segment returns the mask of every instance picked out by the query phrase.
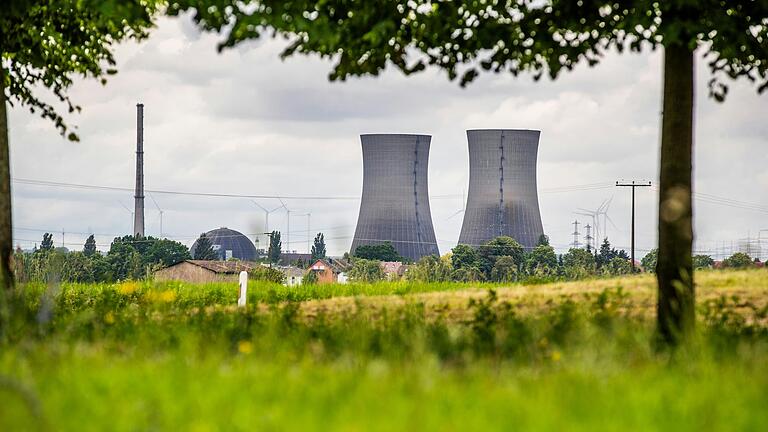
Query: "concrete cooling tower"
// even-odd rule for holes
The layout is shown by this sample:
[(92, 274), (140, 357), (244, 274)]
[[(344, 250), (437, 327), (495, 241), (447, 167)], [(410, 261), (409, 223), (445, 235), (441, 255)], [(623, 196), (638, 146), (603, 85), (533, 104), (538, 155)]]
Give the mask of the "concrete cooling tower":
[(502, 235), (511, 237), (527, 248), (535, 247), (543, 231), (537, 194), (536, 171), (537, 151), (540, 131), (526, 130), (496, 129), (492, 130), (468, 130), (467, 135), (469, 148), (470, 176), (468, 198), (459, 243), (476, 246)]
[(392, 134), (361, 135), (363, 158), (363, 187), (361, 205), (356, 229), (351, 248), (352, 254), (358, 246), (379, 244), (389, 241), (402, 257), (415, 261), (426, 255), (439, 255), (431, 217), (428, 193), (427, 173), (429, 151), (431, 136), (425, 135)]

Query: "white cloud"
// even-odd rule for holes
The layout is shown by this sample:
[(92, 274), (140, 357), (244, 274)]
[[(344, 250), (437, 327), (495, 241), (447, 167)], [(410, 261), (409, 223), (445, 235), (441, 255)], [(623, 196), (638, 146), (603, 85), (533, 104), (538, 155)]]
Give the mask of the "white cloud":
[[(443, 253), (457, 241), (462, 216), (450, 217), (462, 206), (459, 197), (468, 181), (465, 129), (487, 127), (542, 129), (539, 157), (540, 200), (546, 231), (561, 248), (569, 243), (576, 208), (595, 208), (605, 199), (614, 197), (610, 213), (618, 228), (608, 228), (614, 243), (626, 248), (629, 243), (629, 190), (613, 188), (567, 193), (544, 193), (549, 188), (636, 178), (657, 178), (661, 85), (661, 53), (608, 55), (597, 68), (581, 67), (552, 81), (505, 75), (484, 75), (464, 90), (436, 70), (407, 78), (393, 69), (377, 77), (352, 78), (340, 84), (326, 81), (332, 63), (314, 56), (278, 59), (284, 40), (262, 40), (217, 53), (218, 35), (199, 34), (187, 20), (162, 20), (149, 41), (121, 46), (116, 53), (120, 72), (105, 87), (93, 81), (77, 82), (71, 96), (85, 108), (82, 114), (71, 118), (79, 127), (82, 143), (64, 142), (50, 124), (16, 107), (11, 112), (12, 169), (15, 177), (129, 187), (133, 186), (136, 102), (145, 103), (146, 185), (152, 189), (279, 195), (357, 196), (361, 191), (362, 168), (358, 134), (372, 132), (416, 132), (433, 134), (430, 159), (430, 187), (433, 220)], [(768, 206), (766, 97), (758, 97), (747, 83), (734, 83), (727, 102), (720, 105), (706, 98), (706, 69), (700, 65), (697, 84), (696, 190)], [(131, 193), (54, 189), (14, 185), (16, 227), (68, 232), (65, 240), (77, 247), (90, 231), (98, 233), (99, 244), (108, 244), (112, 236), (130, 232)], [(190, 245), (198, 233), (224, 225), (250, 234), (264, 231), (264, 214), (246, 199), (200, 198), (155, 194), (164, 211), (163, 232)], [(697, 232), (704, 248), (768, 227), (763, 213), (703, 203), (697, 204)], [(350, 245), (358, 210), (357, 201), (292, 201), (287, 202), (296, 215), (312, 211), (312, 230), (324, 229), (331, 253), (342, 253)], [(655, 192), (638, 190), (638, 249), (648, 249), (655, 243)], [(306, 216), (291, 218), (292, 249), (306, 248)], [(148, 233), (159, 234), (159, 214), (150, 200), (146, 200)], [(26, 247), (43, 233), (18, 229), (14, 236)], [(287, 230), (284, 212), (270, 215), (270, 228)], [(277, 200), (261, 200), (264, 205), (278, 206)], [(455, 195), (445, 200), (437, 195)]]

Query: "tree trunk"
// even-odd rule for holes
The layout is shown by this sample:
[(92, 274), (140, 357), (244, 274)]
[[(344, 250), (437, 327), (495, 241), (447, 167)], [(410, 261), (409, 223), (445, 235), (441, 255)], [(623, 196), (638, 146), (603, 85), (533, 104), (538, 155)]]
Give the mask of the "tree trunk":
[(0, 285), (0, 332), (0, 340), (3, 339), (9, 316), (8, 302), (14, 285), (14, 279), (11, 268), (11, 263), (13, 247), (12, 233), (11, 186), (8, 127), (5, 92), (5, 72), (0, 63)]
[(659, 250), (657, 267), (658, 295), (657, 315), (659, 336), (664, 343), (674, 345), (685, 340), (694, 328), (695, 314), (695, 298), (692, 261), (693, 228), (692, 197), (693, 113), (694, 58), (693, 50), (683, 45), (670, 45), (664, 49), (664, 78), (660, 173), (659, 212), (658, 226), (659, 232)]

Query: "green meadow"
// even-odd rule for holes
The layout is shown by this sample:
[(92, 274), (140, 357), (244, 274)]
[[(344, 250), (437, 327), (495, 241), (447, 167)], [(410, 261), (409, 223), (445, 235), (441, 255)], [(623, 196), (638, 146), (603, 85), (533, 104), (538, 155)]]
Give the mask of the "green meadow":
[(654, 344), (654, 280), (648, 276), (528, 285), (431, 284), (402, 282), (371, 284), (286, 287), (251, 282), (247, 307), (236, 308), (236, 284), (193, 285), (173, 283), (131, 282), (116, 284), (19, 286), (11, 303), (13, 320), (6, 340), (0, 344), (0, 430), (126, 431), (163, 430), (221, 431), (240, 430), (689, 430), (768, 430), (768, 271), (698, 272), (698, 331), (691, 344), (670, 352)]

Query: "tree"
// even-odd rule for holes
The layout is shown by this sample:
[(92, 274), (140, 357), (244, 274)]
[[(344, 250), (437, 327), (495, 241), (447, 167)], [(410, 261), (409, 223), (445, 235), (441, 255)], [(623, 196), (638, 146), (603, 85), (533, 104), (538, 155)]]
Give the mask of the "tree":
[(701, 269), (712, 268), (714, 264), (714, 260), (710, 256), (706, 255), (694, 255), (692, 259), (693, 267), (696, 269)]
[(361, 245), (356, 248), (353, 254), (354, 257), (370, 260), (374, 260), (392, 262), (402, 262), (406, 260), (400, 255), (391, 243), (387, 241), (383, 243), (374, 245)]
[(535, 80), (546, 74), (552, 79), (584, 62), (591, 66), (598, 64), (608, 49), (639, 51), (662, 48), (664, 57), (658, 223), (659, 243), (657, 326), (661, 339), (671, 345), (685, 338), (694, 328), (694, 284), (691, 254), (693, 240), (692, 177), (694, 76), (694, 50), (706, 55), (712, 78), (709, 82), (709, 95), (722, 102), (728, 89), (722, 77), (750, 79), (762, 93), (768, 86), (768, 25), (768, 2), (748, 0), (702, 0), (628, 1), (572, 0), (479, 2), (473, 1), (439, 2), (362, 2), (302, 0), (289, 2), (262, 0), (257, 3), (234, 0), (171, 0), (168, 10), (171, 15), (195, 8), (194, 20), (204, 29), (225, 34), (221, 48), (233, 46), (271, 31), (292, 40), (281, 55), (316, 54), (336, 60), (329, 78), (333, 80), (362, 75), (376, 75), (390, 64), (409, 75), (433, 66), (445, 70), (450, 80), (459, 77), (462, 86), (472, 81), (482, 70), (513, 73), (532, 72)]
[(737, 252), (729, 257), (723, 260), (722, 265), (725, 268), (733, 268), (737, 269), (748, 268), (754, 267), (755, 264), (751, 257), (747, 254), (742, 252)]
[(85, 256), (89, 257), (93, 255), (97, 252), (95, 239), (93, 234), (91, 234), (87, 239), (84, 245), (83, 252)]
[(656, 270), (658, 259), (658, 249), (654, 248), (649, 251), (641, 260), (641, 265), (645, 271), (650, 272), (656, 272)]
[[(115, 238), (111, 245), (106, 257), (108, 263), (111, 271), (111, 277), (115, 280), (141, 279), (144, 275), (144, 266), (142, 262), (141, 255), (136, 249), (133, 242), (124, 240), (126, 238)], [(133, 238), (130, 235), (125, 237)]]
[(541, 234), (539, 237), (537, 244), (537, 246), (548, 246), (550, 245), (550, 241), (548, 236), (544, 234)]
[(514, 261), (519, 271), (522, 267), (524, 262), (524, 248), (513, 238), (506, 236), (499, 236), (478, 247), (478, 253), (480, 257), (480, 268), (487, 277), (491, 277), (491, 272), (497, 260), (501, 257), (511, 257)]
[(280, 261), (282, 244), (281, 241), (281, 233), (278, 231), (272, 231), (269, 236), (270, 239), (268, 253), (268, 258), (271, 263), (277, 263)]
[(540, 244), (533, 249), (525, 258), (525, 270), (529, 275), (542, 276), (548, 276), (556, 274), (558, 263), (558, 259), (553, 248), (547, 244)]
[(496, 259), (490, 273), (490, 280), (498, 282), (514, 282), (517, 278), (519, 265), (512, 256), (501, 256)]
[[(179, 242), (167, 239), (156, 239), (149, 236), (150, 244), (142, 256), (143, 260), (146, 264), (161, 267), (167, 267), (191, 258), (189, 250), (186, 246)], [(200, 243), (198, 239), (198, 249)], [(210, 246), (210, 241), (207, 242)], [(211, 251), (215, 253), (211, 248)]]
[(92, 267), (92, 262), (84, 252), (73, 252), (65, 255), (61, 278), (64, 281), (81, 283), (94, 281), (94, 273)]
[(595, 258), (593, 254), (583, 249), (577, 248), (571, 248), (563, 257), (563, 270), (567, 278), (578, 279), (594, 275), (596, 267), (595, 264)]
[(602, 273), (606, 275), (615, 276), (627, 275), (632, 273), (632, 268), (629, 260), (618, 256), (615, 256), (607, 263), (601, 268)]
[(311, 252), (312, 260), (314, 261), (320, 259), (324, 259), (326, 256), (326, 246), (324, 241), (324, 237), (323, 233), (319, 233), (315, 236)]
[(480, 257), (475, 248), (467, 245), (460, 244), (452, 249), (451, 260), (453, 270), (466, 267), (475, 267), (479, 268), (480, 264)]
[(384, 280), (385, 276), (384, 272), (379, 261), (360, 258), (356, 258), (353, 262), (352, 268), (350, 269), (348, 274), (350, 280), (358, 282), (375, 282)]
[(625, 250), (618, 250), (612, 247), (607, 237), (606, 236), (600, 247), (596, 257), (596, 264), (598, 268), (611, 267), (603, 273), (614, 274), (614, 267), (611, 263), (616, 258), (621, 258), (628, 261), (631, 259)]
[(451, 280), (452, 269), (450, 260), (448, 258), (429, 255), (422, 258), (417, 262), (409, 267), (405, 277), (409, 280), (425, 282), (445, 282)]
[(13, 249), (10, 164), (7, 105), (19, 105), (52, 121), (59, 132), (75, 142), (79, 138), (66, 124), (61, 114), (48, 102), (49, 96), (41, 97), (39, 91), (45, 88), (72, 113), (81, 109), (68, 97), (68, 89), (72, 86), (74, 76), (93, 77), (106, 84), (106, 77), (115, 73), (112, 49), (124, 39), (141, 39), (147, 36), (147, 29), (153, 25), (152, 18), (161, 2), (152, 0), (4, 0), (0, 9), (0, 101), (0, 282), (5, 289), (0, 293), (0, 338), (2, 338), (9, 315), (6, 298), (14, 283), (10, 262)]
[(210, 240), (205, 233), (202, 233), (196, 241), (195, 248), (192, 254), (196, 260), (217, 260), (220, 258), (218, 253), (214, 250), (213, 245)]
[(460, 281), (469, 282), (480, 281), (485, 278), (481, 269), (481, 261), (480, 256), (475, 248), (467, 245), (460, 244), (452, 249), (451, 259), (452, 271), (452, 279)]
[(43, 253), (51, 251), (55, 250), (54, 249), (54, 243), (52, 238), (52, 234), (48, 233), (44, 233), (42, 241), (38, 250)]

